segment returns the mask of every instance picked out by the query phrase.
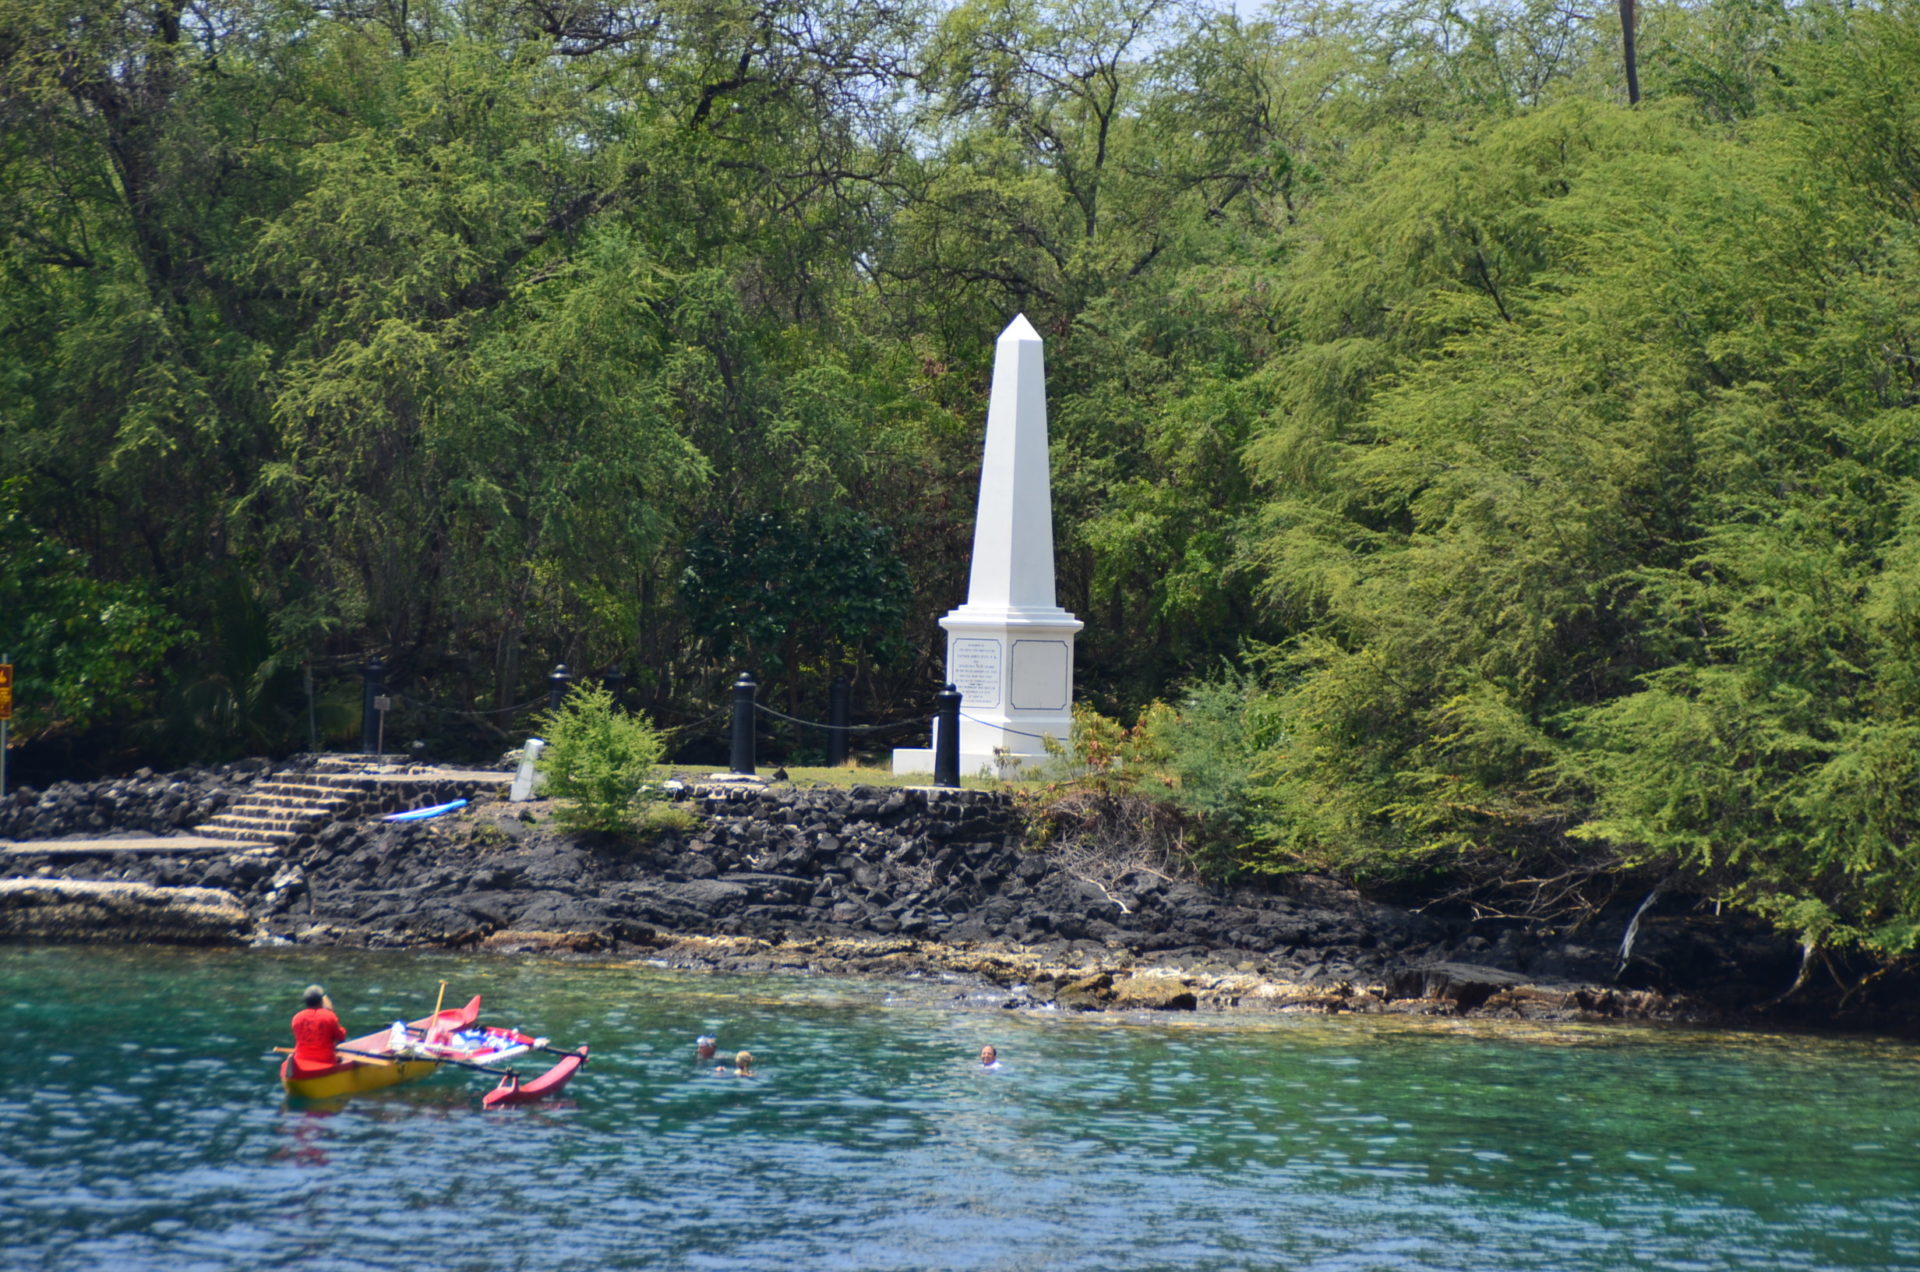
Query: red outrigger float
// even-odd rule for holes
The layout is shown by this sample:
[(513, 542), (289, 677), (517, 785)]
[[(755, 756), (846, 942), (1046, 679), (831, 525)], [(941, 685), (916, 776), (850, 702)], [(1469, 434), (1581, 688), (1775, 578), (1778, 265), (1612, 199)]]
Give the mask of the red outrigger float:
[(584, 1043), (576, 1052), (568, 1055), (537, 1078), (524, 1082), (514, 1073), (503, 1077), (499, 1085), (483, 1098), (483, 1107), (491, 1108), (496, 1106), (531, 1102), (559, 1090), (587, 1062), (588, 1048)]
[[(339, 1063), (328, 1068), (296, 1072), (290, 1054), (279, 1069), (286, 1093), (300, 1099), (336, 1099), (422, 1078), (447, 1065), (501, 1075), (501, 1084), (484, 1098), (483, 1107), (531, 1102), (560, 1090), (587, 1061), (588, 1047), (565, 1053), (548, 1045), (547, 1040), (504, 1028), (478, 1025), (482, 996), (476, 995), (463, 1007), (446, 1009), (410, 1023), (397, 1022), (386, 1030), (346, 1041), (337, 1048)], [(523, 1082), (516, 1071), (499, 1066), (535, 1050), (563, 1056), (560, 1061), (538, 1077)]]

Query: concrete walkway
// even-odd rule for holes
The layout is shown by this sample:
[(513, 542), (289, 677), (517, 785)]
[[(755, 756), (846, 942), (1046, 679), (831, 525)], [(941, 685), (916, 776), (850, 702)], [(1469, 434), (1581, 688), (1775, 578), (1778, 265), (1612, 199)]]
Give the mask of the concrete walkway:
[(0, 840), (0, 856), (83, 855), (103, 855), (122, 852), (153, 853), (229, 853), (278, 852), (273, 845), (183, 835), (167, 837), (80, 838), (26, 841)]
[(412, 773), (385, 774), (377, 773), (367, 774), (377, 781), (401, 783), (405, 782), (444, 781), (470, 782), (475, 784), (507, 786), (511, 784), (515, 774), (496, 770), (473, 770), (449, 768), (431, 768)]

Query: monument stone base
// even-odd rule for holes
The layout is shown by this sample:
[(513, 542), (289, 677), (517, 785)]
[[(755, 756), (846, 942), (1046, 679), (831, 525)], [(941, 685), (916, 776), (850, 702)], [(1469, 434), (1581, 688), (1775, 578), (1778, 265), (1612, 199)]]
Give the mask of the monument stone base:
[[(1036, 775), (1054, 757), (1007, 754), (999, 755), (971, 755), (963, 751), (959, 758), (959, 775), (962, 779), (979, 776), (984, 772), (990, 776), (1006, 780)], [(931, 748), (901, 748), (893, 750), (891, 771), (896, 775), (933, 775), (935, 751)]]

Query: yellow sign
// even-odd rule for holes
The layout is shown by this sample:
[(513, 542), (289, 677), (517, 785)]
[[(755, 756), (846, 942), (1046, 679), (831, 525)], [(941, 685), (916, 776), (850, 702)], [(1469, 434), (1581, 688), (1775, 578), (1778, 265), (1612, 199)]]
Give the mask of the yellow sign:
[(0, 689), (11, 689), (13, 682), (13, 665), (8, 663), (0, 663)]
[(12, 714), (13, 696), (11, 687), (0, 688), (0, 720), (10, 719)]

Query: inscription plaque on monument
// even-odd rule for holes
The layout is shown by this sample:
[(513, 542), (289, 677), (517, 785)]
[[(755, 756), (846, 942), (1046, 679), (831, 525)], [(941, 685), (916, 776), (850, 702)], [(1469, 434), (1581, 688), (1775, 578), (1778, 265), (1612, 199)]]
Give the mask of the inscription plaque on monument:
[(1064, 641), (1015, 640), (1012, 648), (1010, 704), (1015, 709), (1063, 710), (1068, 706), (1070, 693), (1070, 646)]
[(952, 641), (949, 663), (949, 674), (951, 681), (962, 696), (962, 709), (998, 707), (1000, 699), (1002, 646), (999, 640), (982, 638), (957, 638)]

